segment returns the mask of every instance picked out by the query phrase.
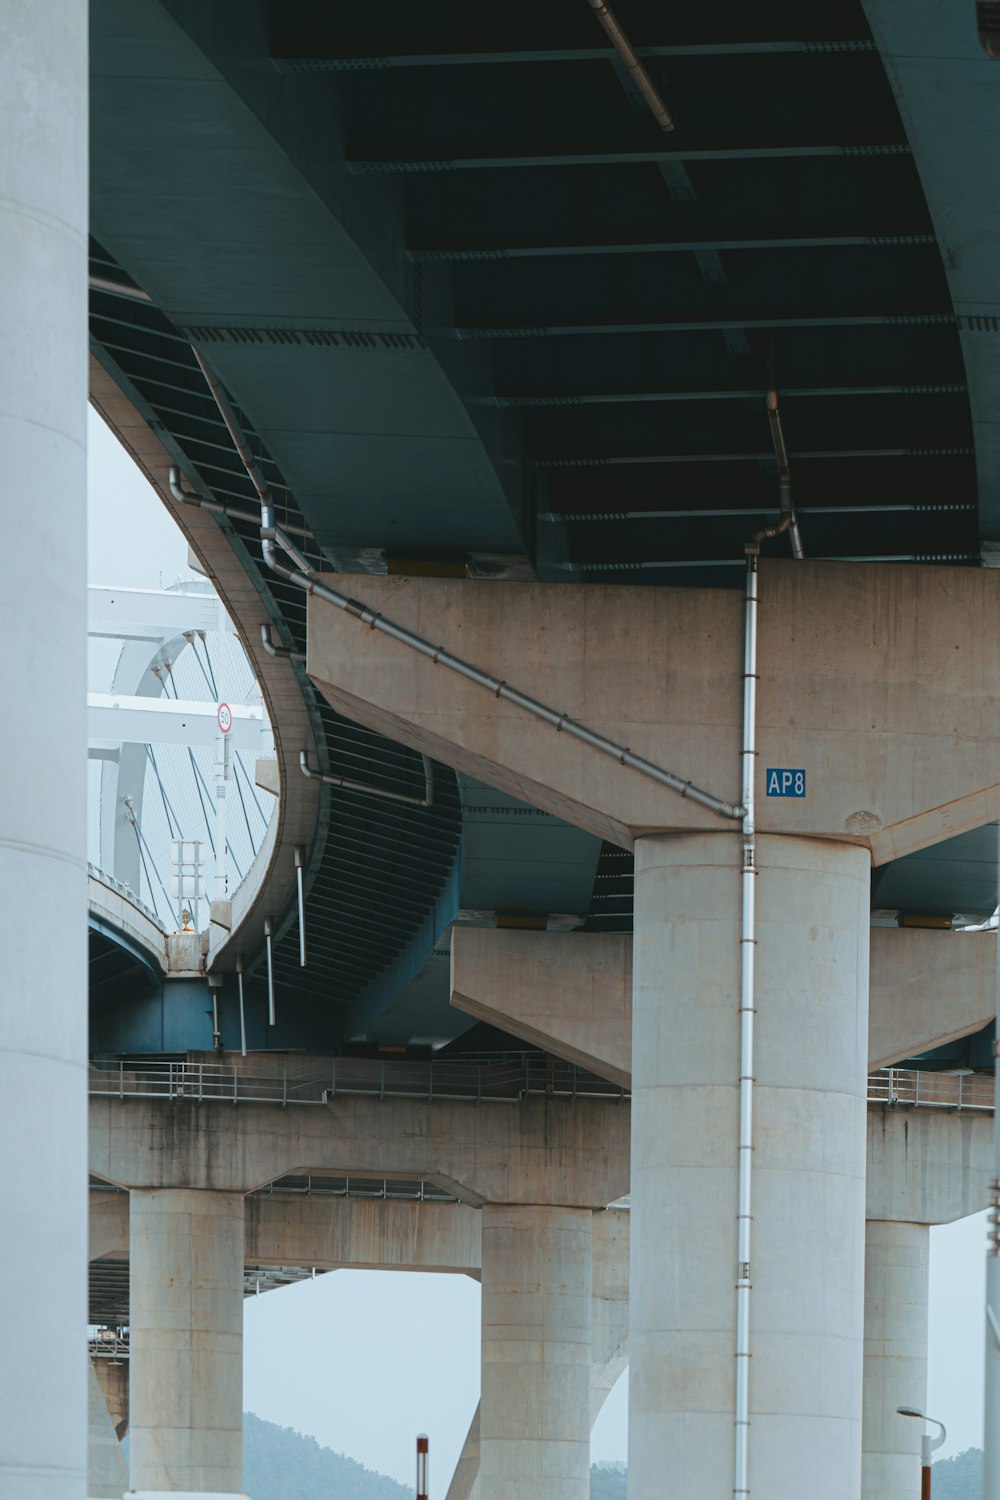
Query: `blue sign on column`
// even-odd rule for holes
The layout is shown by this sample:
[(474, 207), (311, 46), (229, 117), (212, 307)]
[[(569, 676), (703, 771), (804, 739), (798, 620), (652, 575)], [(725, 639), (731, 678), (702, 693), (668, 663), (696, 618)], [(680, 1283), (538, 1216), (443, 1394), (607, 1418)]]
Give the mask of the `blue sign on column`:
[(803, 768), (768, 768), (766, 772), (766, 796), (771, 797), (791, 797), (804, 798), (806, 794), (806, 774)]

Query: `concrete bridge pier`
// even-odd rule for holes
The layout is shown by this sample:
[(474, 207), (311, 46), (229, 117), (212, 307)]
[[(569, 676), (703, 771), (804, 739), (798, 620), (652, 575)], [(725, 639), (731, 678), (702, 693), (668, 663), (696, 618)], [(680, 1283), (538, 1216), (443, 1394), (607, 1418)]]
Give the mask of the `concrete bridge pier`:
[(6, 1189), (0, 1368), (0, 1494), (23, 1500), (83, 1500), (87, 1469), (86, 1268), (86, 737), (84, 684), (86, 677), (87, 157), (87, 6), (84, 0), (52, 0), (52, 4), (5, 3), (0, 9), (0, 263), (4, 271), (0, 322), (0, 447), (11, 562), (5, 582), (4, 611), (10, 633), (4, 655), (4, 760), (0, 799), (0, 892), (5, 914), (4, 958), (0, 981), (0, 1137)]
[(862, 1500), (910, 1500), (919, 1481), (921, 1424), (898, 1416), (899, 1405), (922, 1407), (926, 1396), (927, 1366), (929, 1227), (952, 1222), (987, 1208), (992, 1170), (993, 1119), (988, 1115), (929, 1108), (902, 1110), (885, 1107), (869, 1111), (867, 1156)]
[(903, 1500), (914, 1492), (920, 1458), (920, 1424), (899, 1417), (897, 1408), (904, 1404), (924, 1409), (927, 1381), (929, 1225), (870, 1220), (866, 1225), (864, 1378), (862, 1500)]
[(482, 1373), (477, 1500), (588, 1500), (589, 1482), (592, 1261), (592, 1212), (588, 1209), (561, 1208), (542, 1205), (485, 1206), (482, 1211)]
[(170, 1188), (132, 1189), (130, 1193), (130, 1427), (131, 1485), (139, 1491), (187, 1491), (234, 1494), (242, 1490), (242, 1366), (244, 1198), (241, 1192)]
[[(860, 1492), (869, 862), (865, 850), (816, 840), (764, 836), (758, 844), (756, 1042), (751, 1069), (754, 1079), (750, 1349), (751, 1485), (758, 1494), (810, 1493), (817, 1500), (840, 1500)], [(740, 1003), (740, 867), (732, 834), (645, 838), (637, 841), (634, 939), (629, 1484), (633, 1500), (657, 1500), (666, 1474), (687, 1495), (720, 1495), (732, 1490), (737, 1266), (735, 1262), (740, 1060), (736, 1016)]]

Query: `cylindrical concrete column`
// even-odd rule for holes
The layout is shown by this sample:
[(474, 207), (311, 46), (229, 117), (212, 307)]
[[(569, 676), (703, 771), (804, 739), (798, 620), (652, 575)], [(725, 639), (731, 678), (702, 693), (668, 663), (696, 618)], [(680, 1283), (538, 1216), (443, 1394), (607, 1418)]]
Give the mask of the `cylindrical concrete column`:
[(0, 425), (5, 523), (3, 688), (6, 726), (0, 793), (0, 899), (5, 917), (0, 990), (0, 1147), (5, 1188), (0, 1373), (0, 1493), (24, 1500), (82, 1500), (87, 1470), (86, 1266), (87, 1262), (86, 982), (86, 616), (85, 455), (87, 388), (87, 0), (0, 0)]
[(922, 1424), (899, 1416), (896, 1409), (903, 1404), (925, 1409), (927, 1374), (929, 1225), (870, 1221), (866, 1225), (862, 1500), (911, 1500), (919, 1480)]
[(480, 1421), (480, 1462), (477, 1500), (587, 1500), (589, 1484), (591, 1325), (591, 1212), (542, 1206), (486, 1207), (482, 1210), (482, 1375)]
[(243, 1197), (241, 1193), (176, 1189), (132, 1190), (130, 1194), (130, 1453), (132, 1487), (139, 1490), (192, 1491), (231, 1494), (242, 1490), (242, 1385)]
[[(850, 1500), (860, 1494), (869, 879), (868, 852), (833, 842), (766, 836), (758, 840), (756, 1024), (751, 1277), (750, 1488), (758, 1496), (809, 1494), (811, 1500)], [(636, 844), (633, 1034), (629, 1500), (657, 1500), (670, 1493), (716, 1500), (733, 1493), (737, 1228), (741, 841), (736, 834), (648, 837)]]

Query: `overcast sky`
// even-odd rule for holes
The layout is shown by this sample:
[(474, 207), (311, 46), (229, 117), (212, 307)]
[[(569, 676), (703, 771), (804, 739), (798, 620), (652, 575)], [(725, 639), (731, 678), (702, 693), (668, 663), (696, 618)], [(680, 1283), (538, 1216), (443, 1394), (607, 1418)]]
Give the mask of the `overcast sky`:
[[(431, 1437), (431, 1496), (442, 1500), (479, 1394), (479, 1286), (468, 1277), (343, 1271), (264, 1295), (245, 1304), (245, 1407), (263, 1418), (295, 1429), (405, 1483), (412, 1484), (414, 1435), (425, 1430)], [(941, 1457), (981, 1444), (985, 1215), (931, 1232), (930, 1366), (927, 1410), (949, 1428)], [(166, 510), (101, 421), (91, 412), (89, 474), (89, 581), (156, 588), (190, 576), (186, 544)], [(593, 1460), (626, 1458), (627, 1380), (623, 1377), (609, 1399), (591, 1437)]]

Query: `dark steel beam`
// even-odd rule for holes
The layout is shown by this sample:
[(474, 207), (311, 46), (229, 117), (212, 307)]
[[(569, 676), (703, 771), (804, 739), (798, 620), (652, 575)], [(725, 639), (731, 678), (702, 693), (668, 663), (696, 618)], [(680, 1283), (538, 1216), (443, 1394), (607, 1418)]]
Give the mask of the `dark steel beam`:
[[(631, 573), (667, 570), (706, 568), (745, 567), (745, 558), (741, 557), (656, 559), (614, 562), (559, 562), (548, 565), (552, 569), (578, 574), (601, 573)], [(979, 561), (980, 553), (978, 549), (973, 551), (922, 553), (824, 554), (809, 557), (811, 561), (874, 563), (897, 562), (939, 564), (943, 563)]]
[(911, 156), (911, 148), (907, 142), (897, 139), (872, 138), (855, 142), (826, 142), (818, 141), (746, 144), (738, 142), (646, 149), (515, 152), (443, 157), (410, 157), (367, 154), (362, 150), (348, 158), (346, 165), (353, 174), (438, 173), (459, 170), (522, 169), (655, 164), (674, 161), (777, 160), (829, 158)]
[[(726, 451), (711, 450), (703, 452), (604, 454), (585, 454), (532, 457), (536, 466), (545, 469), (656, 465), (742, 463), (773, 465), (775, 456), (771, 450), (743, 451)], [(973, 457), (976, 450), (971, 446), (937, 446), (847, 447), (824, 449), (799, 449), (788, 455), (796, 461), (833, 461), (853, 459), (933, 457)]]
[(416, 244), (408, 247), (407, 254), (413, 261), (477, 261), (498, 259), (685, 253), (856, 247), (885, 248), (934, 245), (935, 238), (932, 232), (829, 232), (824, 234), (802, 235), (779, 234), (768, 236), (704, 236), (693, 238), (581, 242), (547, 242), (467, 245), (463, 244)]
[[(461, 66), (497, 66), (541, 63), (598, 62), (610, 61), (614, 54), (611, 47), (535, 47), (469, 50), (443, 48), (435, 51), (386, 52), (373, 49), (350, 52), (327, 52), (300, 44), (276, 45), (271, 54), (273, 64), (281, 72), (381, 71), (395, 69)], [(733, 56), (815, 53), (862, 53), (875, 51), (874, 41), (864, 38), (799, 40), (776, 38), (719, 41), (712, 39), (673, 44), (635, 45), (634, 52), (641, 58), (661, 58)]]
[(692, 318), (677, 317), (644, 321), (617, 321), (561, 324), (457, 325), (454, 336), (463, 340), (487, 340), (664, 333), (716, 332), (728, 329), (760, 329), (871, 326), (953, 326), (957, 321), (953, 312), (916, 310), (896, 313), (818, 313), (787, 316), (782, 314)]
[[(751, 519), (779, 514), (779, 505), (774, 504), (741, 507), (688, 509), (663, 509), (643, 511), (586, 512), (540, 512), (537, 518), (539, 522), (560, 525), (660, 521), (745, 517)], [(971, 502), (849, 504), (833, 506), (813, 505), (796, 505), (798, 514), (837, 516), (852, 514), (970, 512), (977, 510), (977, 503)]]
[[(589, 405), (665, 403), (746, 400), (763, 401), (767, 388), (763, 385), (758, 387), (693, 389), (676, 388), (621, 391), (546, 392), (499, 392), (494, 395), (475, 398), (469, 403), (512, 408), (570, 407)], [(913, 384), (886, 383), (878, 384), (778, 387), (778, 395), (783, 399), (814, 399), (957, 395), (966, 393), (968, 387), (963, 383), (941, 383)]]

